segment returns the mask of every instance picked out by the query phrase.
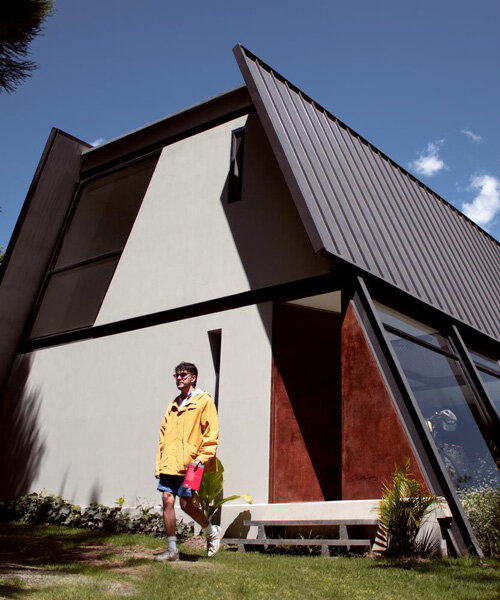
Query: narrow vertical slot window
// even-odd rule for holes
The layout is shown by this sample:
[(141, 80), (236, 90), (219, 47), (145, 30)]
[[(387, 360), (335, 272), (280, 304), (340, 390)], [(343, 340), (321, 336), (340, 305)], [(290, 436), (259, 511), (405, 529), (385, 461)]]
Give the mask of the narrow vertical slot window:
[(228, 183), (228, 203), (232, 203), (241, 200), (242, 187), (243, 165), (244, 143), (244, 127), (232, 130), (231, 147), (231, 155), (229, 176)]
[(220, 373), (221, 348), (222, 336), (222, 330), (217, 330), (209, 331), (208, 334), (211, 351), (215, 375), (215, 380), (214, 397), (213, 395), (214, 402), (218, 410), (219, 385)]

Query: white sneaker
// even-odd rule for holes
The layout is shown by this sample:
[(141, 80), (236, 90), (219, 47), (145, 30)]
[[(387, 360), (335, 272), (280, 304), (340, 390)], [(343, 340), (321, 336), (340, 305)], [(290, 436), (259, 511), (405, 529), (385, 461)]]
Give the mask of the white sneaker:
[(159, 554), (157, 554), (154, 558), (155, 561), (164, 562), (173, 562), (179, 560), (179, 554), (177, 551), (173, 551), (173, 550), (168, 549), (163, 552)]
[(218, 552), (220, 545), (221, 532), (221, 528), (217, 525), (212, 525), (212, 533), (209, 535), (207, 535), (207, 556), (210, 558), (214, 556)]

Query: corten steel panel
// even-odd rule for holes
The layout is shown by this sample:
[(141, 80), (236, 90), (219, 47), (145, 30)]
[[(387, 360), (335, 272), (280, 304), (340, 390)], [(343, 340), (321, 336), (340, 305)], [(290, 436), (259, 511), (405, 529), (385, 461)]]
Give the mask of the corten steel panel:
[[(341, 496), (341, 429), (340, 366), (340, 331), (341, 317), (337, 314), (295, 306), (277, 305), (275, 309), (273, 329), (273, 365), (271, 443), (270, 502), (285, 502), (339, 500)], [(316, 391), (321, 381), (321, 392)]]
[(258, 114), (262, 122), (316, 251), (322, 250), (396, 286), (405, 292), (500, 340), (500, 244), (451, 205), (437, 195), (243, 47), (237, 46), (234, 52)]
[(48, 140), (6, 253), (0, 285), (0, 392), (3, 388), (22, 335), (49, 263), (64, 220), (74, 195), (79, 178), (81, 154), (89, 145), (53, 128)]
[(342, 327), (342, 500), (380, 498), (382, 483), (389, 480), (396, 465), (402, 466), (409, 457), (412, 472), (421, 482), (426, 483), (391, 398), (364, 334), (351, 303), (348, 307)]

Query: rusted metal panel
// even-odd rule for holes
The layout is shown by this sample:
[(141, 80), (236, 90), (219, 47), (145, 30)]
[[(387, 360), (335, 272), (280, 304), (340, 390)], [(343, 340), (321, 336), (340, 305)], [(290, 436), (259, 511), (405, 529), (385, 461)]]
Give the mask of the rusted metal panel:
[(382, 484), (389, 480), (394, 470), (394, 465), (402, 465), (410, 457), (413, 474), (422, 482), (426, 483), (410, 441), (407, 436), (383, 378), (382, 377), (351, 303), (348, 308), (342, 327), (342, 500), (380, 498), (382, 491)]
[(267, 134), (315, 250), (323, 251), (352, 264), (495, 338), (500, 339), (500, 244), (459, 211), (394, 162), (243, 47), (237, 46), (234, 51), (253, 102)]

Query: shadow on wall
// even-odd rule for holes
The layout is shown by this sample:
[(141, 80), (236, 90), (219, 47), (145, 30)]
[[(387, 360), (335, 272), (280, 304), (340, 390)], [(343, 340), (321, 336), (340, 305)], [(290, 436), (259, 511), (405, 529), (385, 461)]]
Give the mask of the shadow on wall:
[(244, 525), (244, 521), (251, 520), (251, 514), (250, 510), (244, 510), (239, 514), (227, 528), (224, 533), (224, 537), (233, 538), (247, 538), (250, 527)]
[(102, 486), (97, 480), (92, 486), (90, 490), (88, 502), (90, 504), (94, 503), (98, 503), (100, 500), (102, 492)]
[[(330, 264), (327, 259), (315, 254), (304, 227), (267, 138), (256, 114), (250, 114), (245, 125), (245, 135), (243, 159), (241, 200), (228, 202), (230, 173), (222, 191), (220, 199), (228, 224), (251, 290), (293, 281), (329, 272)], [(270, 340), (271, 338), (270, 323), (263, 319)]]
[(42, 437), (39, 424), (40, 404), (41, 400), (39, 391), (35, 389), (29, 390), (27, 384), (32, 360), (30, 355), (21, 355), (16, 358), (0, 407), (0, 499), (10, 499), (30, 492), (32, 484), (36, 478), (45, 452), (45, 444)]

